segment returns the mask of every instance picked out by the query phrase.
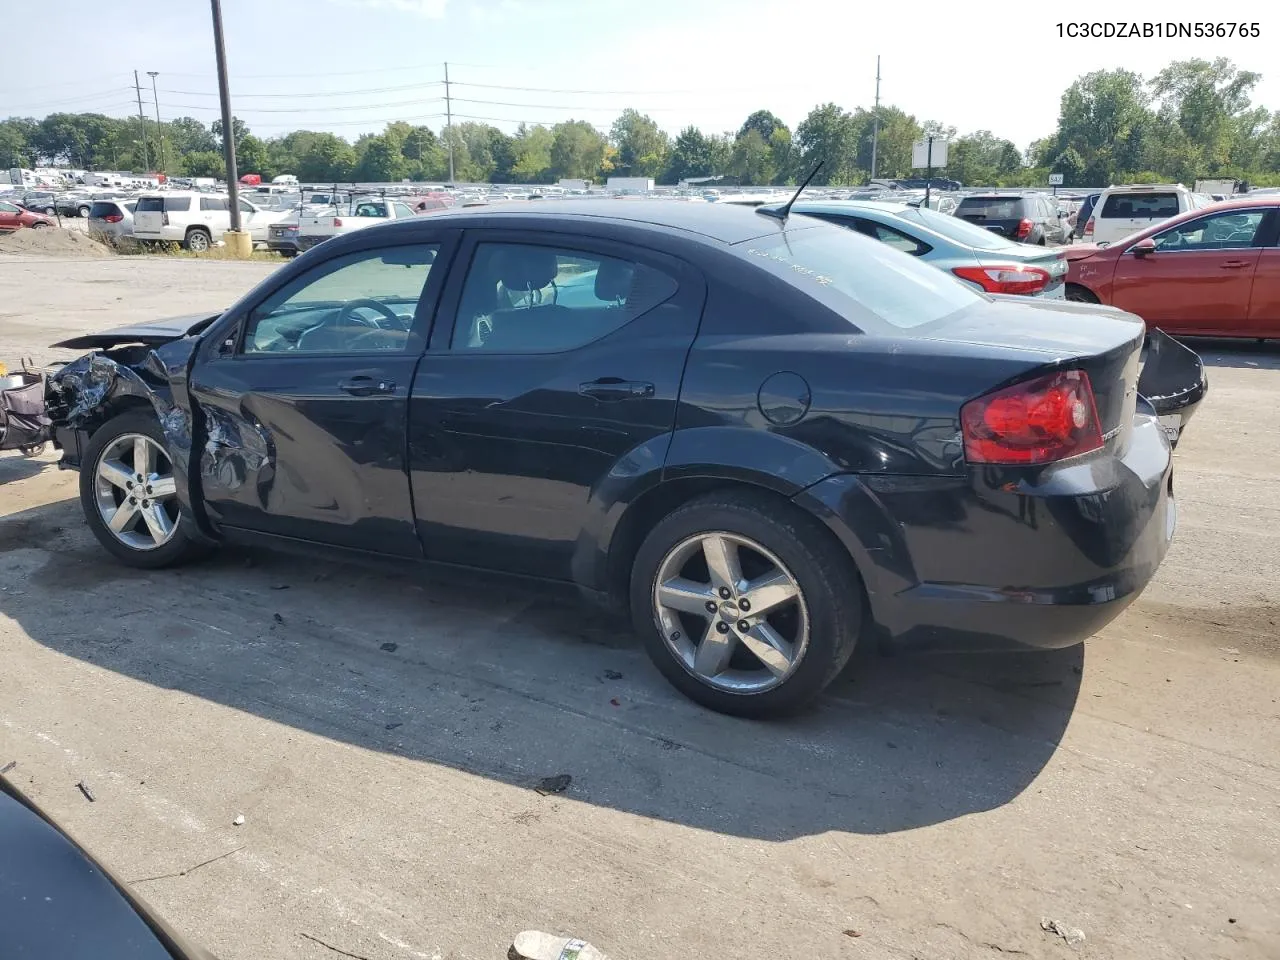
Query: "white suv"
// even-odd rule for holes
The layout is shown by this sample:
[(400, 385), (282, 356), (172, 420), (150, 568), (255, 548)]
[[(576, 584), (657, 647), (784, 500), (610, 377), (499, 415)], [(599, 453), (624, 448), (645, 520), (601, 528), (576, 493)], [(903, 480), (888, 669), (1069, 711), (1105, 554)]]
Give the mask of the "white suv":
[(1190, 210), (1202, 208), (1213, 201), (1206, 195), (1194, 193), (1181, 184), (1117, 185), (1109, 187), (1100, 194), (1083, 232), (1083, 241), (1108, 245), (1137, 231)]
[[(135, 206), (133, 236), (140, 241), (166, 241), (179, 243), (188, 250), (203, 252), (213, 246), (230, 227), (229, 199), (227, 195), (188, 191), (171, 191), (140, 196)], [(264, 211), (242, 198), (239, 202), (243, 227), (250, 235), (254, 243), (267, 243), (268, 226), (288, 215), (287, 211)]]

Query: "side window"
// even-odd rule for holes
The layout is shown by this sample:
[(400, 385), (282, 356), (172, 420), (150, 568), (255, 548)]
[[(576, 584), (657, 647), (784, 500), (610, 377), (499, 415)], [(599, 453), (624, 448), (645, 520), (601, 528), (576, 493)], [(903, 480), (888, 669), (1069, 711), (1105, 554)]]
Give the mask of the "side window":
[(0, 212), (11, 213), (19, 213), (19, 208), (7, 202), (0, 202)]
[(574, 349), (604, 337), (674, 296), (678, 288), (676, 280), (662, 271), (637, 262), (564, 248), (527, 244), (484, 243), (478, 244), (464, 283), (451, 343), (454, 350), (500, 353), (547, 353)]
[(898, 230), (876, 222), (858, 218), (856, 222), (858, 231), (880, 241), (893, 248), (915, 256), (920, 256), (930, 251), (932, 247)]
[(191, 197), (165, 197), (163, 200), (163, 210), (166, 213), (181, 212), (189, 212), (191, 208)]
[(226, 200), (222, 198), (212, 197), (201, 197), (199, 200), (201, 211), (225, 211), (228, 209)]
[(1254, 240), (1266, 212), (1260, 209), (1247, 211), (1231, 211), (1203, 217), (1186, 222), (1155, 235), (1153, 239), (1157, 250), (1164, 251), (1193, 250), (1216, 250), (1254, 247)]
[(438, 250), (437, 244), (417, 244), (348, 254), (318, 265), (271, 295), (250, 313), (241, 350), (246, 355), (295, 356), (309, 354), (402, 352), (408, 348), (416, 311)]
[(256, 208), (244, 200), (238, 200), (238, 207), (241, 213), (246, 214), (251, 214), (256, 212)]
[(384, 203), (374, 202), (362, 202), (357, 205), (353, 215), (357, 217), (371, 217), (384, 218), (388, 215)]
[(397, 202), (394, 205), (397, 218), (405, 218), (414, 216), (414, 211), (407, 205), (403, 203)]

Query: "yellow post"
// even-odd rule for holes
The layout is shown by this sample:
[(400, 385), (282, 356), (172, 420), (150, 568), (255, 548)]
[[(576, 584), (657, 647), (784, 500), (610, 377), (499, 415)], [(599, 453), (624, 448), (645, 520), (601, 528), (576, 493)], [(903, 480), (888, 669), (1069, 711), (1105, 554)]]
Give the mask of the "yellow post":
[(228, 231), (221, 235), (230, 256), (240, 259), (249, 259), (253, 251), (253, 244), (250, 234), (246, 231)]

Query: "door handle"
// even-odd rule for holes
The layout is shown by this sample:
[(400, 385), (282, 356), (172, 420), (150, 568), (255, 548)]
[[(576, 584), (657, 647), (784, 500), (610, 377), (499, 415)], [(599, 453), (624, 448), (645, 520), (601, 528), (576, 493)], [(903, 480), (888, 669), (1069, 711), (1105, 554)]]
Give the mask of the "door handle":
[(397, 388), (394, 381), (379, 379), (364, 375), (358, 375), (339, 382), (339, 389), (353, 396), (370, 396), (380, 394), (393, 394)]
[(619, 378), (607, 377), (580, 384), (579, 389), (580, 395), (608, 402), (630, 399), (641, 399), (654, 396), (656, 386), (651, 382), (623, 380)]
[(1251, 261), (1245, 260), (1228, 260), (1220, 264), (1220, 267), (1224, 269), (1235, 269), (1247, 267), (1250, 265)]

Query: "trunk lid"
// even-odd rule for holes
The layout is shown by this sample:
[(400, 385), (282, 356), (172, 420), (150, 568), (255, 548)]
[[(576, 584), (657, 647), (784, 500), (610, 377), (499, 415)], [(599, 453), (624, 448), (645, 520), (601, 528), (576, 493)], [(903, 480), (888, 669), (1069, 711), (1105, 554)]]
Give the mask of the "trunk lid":
[(1056, 300), (996, 295), (991, 300), (943, 319), (932, 329), (932, 339), (949, 340), (997, 348), (1004, 353), (1015, 351), (1038, 363), (1027, 375), (1055, 369), (1078, 369), (1088, 373), (1103, 433), (1110, 449), (1126, 445), (1137, 403), (1137, 387), (1145, 328), (1142, 319), (1114, 308)]
[(998, 251), (974, 250), (981, 266), (995, 266), (1012, 263), (1035, 267), (1044, 270), (1050, 278), (1041, 295), (1054, 296), (1065, 283), (1068, 270), (1067, 260), (1062, 249), (1049, 248), (1017, 244), (1013, 250), (1003, 249)]

